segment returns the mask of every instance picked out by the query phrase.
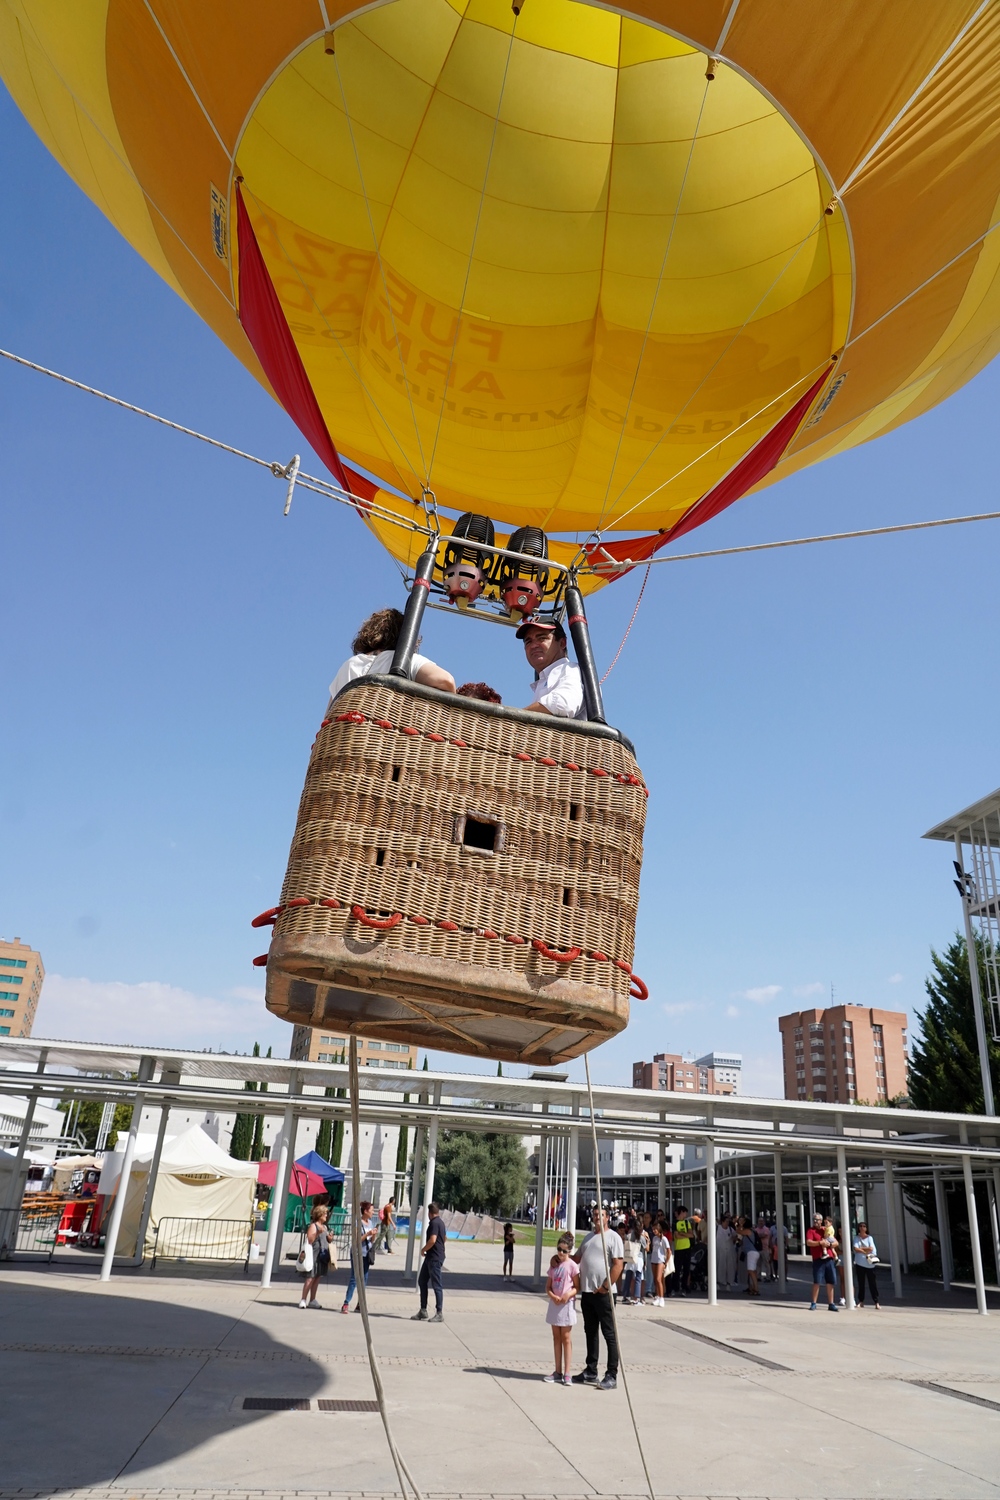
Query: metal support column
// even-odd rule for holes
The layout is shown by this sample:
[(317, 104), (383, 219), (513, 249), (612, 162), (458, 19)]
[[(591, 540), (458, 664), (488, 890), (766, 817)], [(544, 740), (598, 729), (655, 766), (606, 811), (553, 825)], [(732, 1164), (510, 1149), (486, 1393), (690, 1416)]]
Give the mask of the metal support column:
[(977, 1310), (982, 1315), (988, 1315), (981, 1245), (979, 1235), (979, 1226), (971, 1159), (968, 1155), (963, 1155), (962, 1163), (965, 1186), (977, 1304)]
[(440, 538), (435, 535), (429, 539), (427, 547), (418, 559), (403, 618), (388, 675), (408, 678), (412, 656), (416, 648), (418, 636), (430, 589)]
[[(666, 1206), (666, 1138), (661, 1135), (659, 1146), (659, 1153), (657, 1199), (657, 1206), (659, 1210), (665, 1210)], [(661, 1111), (660, 1116), (661, 1123), (665, 1123), (665, 1113)]]
[(853, 1234), (851, 1226), (851, 1211), (845, 1146), (839, 1144), (836, 1149), (841, 1227), (841, 1256), (844, 1294), (847, 1310), (854, 1310), (855, 1306), (853, 1275)]
[(421, 1199), (421, 1187), (424, 1147), (426, 1131), (424, 1125), (418, 1125), (415, 1132), (412, 1177), (409, 1205), (409, 1221), (403, 1278), (404, 1282), (413, 1281), (416, 1238)]
[(1000, 1192), (996, 1181), (997, 1171), (995, 1167), (992, 1174), (987, 1180), (987, 1200), (994, 1260), (995, 1281), (1000, 1285)]
[(904, 1274), (908, 1274), (910, 1269), (909, 1263), (906, 1228), (905, 1206), (902, 1191), (902, 1185), (897, 1182), (895, 1186), (895, 1198), (897, 1219), (900, 1235), (900, 1256), (901, 1268)]
[[(576, 1234), (578, 1217), (577, 1208), (580, 1136), (579, 1126), (574, 1124), (570, 1131), (566, 1199), (566, 1231)], [(578, 1113), (578, 1105), (574, 1105), (574, 1114)]]
[[(962, 904), (967, 947), (979, 1059), (984, 1097), (984, 1113), (991, 1116), (996, 1114), (991, 1077), (985, 1015), (981, 989), (978, 963), (975, 956), (978, 952), (973, 931), (968, 899), (963, 889)], [(956, 862), (963, 873), (962, 885), (965, 886), (962, 844), (960, 834), (955, 834)]]
[[(539, 1144), (536, 1192), (535, 1237), (533, 1275), (536, 1283), (542, 1280), (542, 1258), (546, 1192), (548, 1158), (548, 1143), (549, 1137), (546, 1131), (542, 1131)], [(547, 1105), (543, 1105), (543, 1110), (547, 1112)]]
[(941, 1168), (934, 1167), (933, 1172), (935, 1203), (938, 1222), (939, 1242), (941, 1258), (943, 1289), (950, 1292), (954, 1276), (954, 1267), (948, 1205)]
[(714, 1139), (706, 1138), (705, 1143), (706, 1179), (706, 1196), (705, 1209), (706, 1213), (707, 1259), (707, 1295), (709, 1307), (717, 1305), (717, 1214), (716, 1191), (716, 1151)]
[(151, 1079), (155, 1065), (155, 1057), (143, 1057), (140, 1061), (137, 1080), (139, 1085), (133, 1101), (132, 1114), (123, 1161), (120, 1172), (110, 1221), (106, 1234), (105, 1250), (99, 1280), (106, 1283), (111, 1277), (118, 1235), (125, 1206), (144, 1098), (143, 1085)]
[[(144, 1242), (150, 1219), (158, 1173), (170, 1111), (170, 1104), (162, 1103), (160, 1113), (160, 1118), (154, 1150), (147, 1175), (144, 1199), (140, 1217), (135, 1253), (131, 1265), (140, 1266), (144, 1258)], [(161, 1084), (167, 1082), (179, 1082), (179, 1071), (169, 1072), (165, 1068), (161, 1073)]]
[[(274, 1273), (279, 1263), (283, 1241), (285, 1209), (294, 1158), (294, 1137), (296, 1126), (295, 1106), (292, 1096), (297, 1092), (298, 1076), (295, 1071), (289, 1075), (288, 1092), (289, 1098), (283, 1116), (275, 1185), (270, 1202), (268, 1228), (263, 1260), (261, 1284), (262, 1289), (270, 1287)], [(356, 1152), (358, 1143), (352, 1139), (352, 1150)], [(352, 1213), (356, 1211), (356, 1205), (352, 1205)]]
[(894, 1175), (891, 1161), (887, 1159), (883, 1162), (884, 1172), (884, 1190), (894, 1291), (894, 1296), (901, 1300), (903, 1295), (901, 1264), (899, 1245), (899, 1228), (896, 1218), (896, 1205)]
[[(20, 1215), (20, 1201), (19, 1194), (20, 1176), (41, 1089), (36, 1086), (30, 1094), (6, 1197), (3, 1208), (0, 1225), (0, 1259), (6, 1258), (16, 1250)], [(36, 1075), (44, 1074), (48, 1053), (43, 1049), (36, 1070)]]
[[(436, 1170), (436, 1158), (438, 1141), (439, 1117), (435, 1115), (431, 1118), (428, 1134), (427, 1160), (423, 1202), (426, 1209), (433, 1200)], [(437, 1083), (434, 1088), (432, 1102), (435, 1107), (439, 1107), (441, 1102), (441, 1084)]]
[(592, 649), (582, 594), (574, 582), (567, 585), (565, 592), (567, 619), (581, 676), (587, 717), (591, 722), (606, 723), (604, 713), (600, 682)]
[(774, 1152), (774, 1167), (776, 1205), (775, 1228), (775, 1247), (774, 1252), (776, 1263), (779, 1295), (785, 1295), (787, 1288), (787, 1277), (785, 1235), (785, 1222), (783, 1192), (782, 1157), (781, 1152)]

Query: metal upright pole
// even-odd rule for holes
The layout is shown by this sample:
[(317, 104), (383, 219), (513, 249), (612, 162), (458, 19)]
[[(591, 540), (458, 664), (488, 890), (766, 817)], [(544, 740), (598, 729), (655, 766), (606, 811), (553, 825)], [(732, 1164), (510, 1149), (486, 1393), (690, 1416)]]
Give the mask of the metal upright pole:
[(592, 648), (582, 594), (575, 583), (569, 583), (565, 591), (567, 618), (581, 676), (587, 717), (591, 722), (606, 723), (600, 684)]
[(426, 1129), (422, 1124), (417, 1126), (415, 1133), (411, 1191), (410, 1198), (406, 1253), (403, 1276), (404, 1282), (412, 1281), (414, 1273), (414, 1263), (417, 1227), (421, 1197), (421, 1185)]
[(890, 1160), (885, 1159), (883, 1164), (884, 1170), (884, 1192), (890, 1247), (894, 1293), (898, 1300), (903, 1298), (902, 1274), (899, 1245), (899, 1229), (896, 1218), (895, 1188), (893, 1168)]
[(542, 1260), (545, 1211), (545, 1202), (547, 1190), (547, 1161), (549, 1134), (543, 1131), (540, 1137), (538, 1174), (537, 1175), (535, 1235), (533, 1276), (536, 1283), (542, 1279)]
[[(296, 1125), (295, 1106), (293, 1096), (297, 1092), (298, 1074), (294, 1071), (289, 1075), (288, 1092), (289, 1098), (283, 1116), (275, 1187), (270, 1206), (267, 1235), (263, 1260), (261, 1286), (263, 1290), (270, 1287), (274, 1273), (279, 1263), (283, 1242), (285, 1210), (294, 1157), (294, 1137)], [(358, 1143), (352, 1139), (352, 1150), (357, 1150)], [(352, 1212), (357, 1210), (352, 1204)]]
[(965, 893), (965, 871), (960, 834), (955, 834), (956, 861), (962, 871), (962, 905), (966, 937), (977, 1041), (984, 1098), (984, 1113), (992, 1117), (996, 1113), (990, 1068), (989, 1053), (978, 963), (978, 949), (975, 942), (968, 899)]
[(785, 1237), (784, 1233), (785, 1225), (783, 1193), (782, 1156), (781, 1152), (774, 1152), (775, 1193), (776, 1203), (775, 1230), (775, 1256), (777, 1265), (778, 1295), (785, 1295), (787, 1290), (787, 1275)]
[(978, 1312), (982, 1315), (988, 1315), (981, 1245), (979, 1235), (978, 1217), (971, 1160), (971, 1156), (963, 1155), (962, 1160), (971, 1242), (974, 1275)]
[[(665, 1210), (666, 1206), (666, 1138), (661, 1134), (659, 1145), (658, 1181), (657, 1206), (659, 1210)], [(660, 1118), (661, 1124), (665, 1124), (665, 1112), (660, 1112)]]
[(947, 1197), (941, 1169), (936, 1167), (933, 1170), (935, 1202), (938, 1222), (939, 1242), (941, 1256), (943, 1289), (950, 1292), (954, 1275), (954, 1269)]
[(843, 1272), (844, 1296), (847, 1310), (854, 1310), (855, 1306), (853, 1275), (853, 1235), (851, 1227), (850, 1199), (845, 1146), (841, 1144), (836, 1148), (841, 1226), (841, 1257)]
[[(428, 1136), (427, 1159), (425, 1183), (424, 1188), (424, 1207), (428, 1208), (434, 1196), (434, 1192), (439, 1124), (439, 1117), (435, 1114), (430, 1121)], [(435, 1107), (439, 1107), (441, 1102), (441, 1083), (434, 1086), (432, 1103)]]
[[(37, 1084), (28, 1097), (25, 1117), (9, 1182), (0, 1225), (0, 1259), (6, 1258), (17, 1246), (18, 1225), (20, 1214), (19, 1188), (21, 1172), (38, 1101), (42, 1090)], [(49, 1053), (46, 1049), (41, 1052), (35, 1075), (43, 1075)]]
[(412, 655), (415, 651), (421, 623), (429, 594), (440, 538), (433, 535), (417, 562), (414, 579), (408, 597), (389, 673), (395, 677), (409, 678)]
[(146, 1056), (140, 1060), (137, 1080), (140, 1085), (134, 1097), (131, 1119), (124, 1156), (120, 1172), (110, 1221), (106, 1234), (105, 1250), (99, 1278), (101, 1282), (107, 1282), (111, 1277), (118, 1235), (125, 1207), (144, 1098), (143, 1085), (151, 1079), (155, 1066), (155, 1058)]
[(707, 1293), (709, 1306), (717, 1306), (717, 1214), (716, 1191), (716, 1151), (714, 1139), (706, 1137), (705, 1144), (706, 1176), (706, 1202), (705, 1206), (707, 1243)]
[(141, 1265), (144, 1258), (144, 1241), (150, 1218), (160, 1162), (170, 1110), (169, 1104), (162, 1104), (157, 1136), (147, 1177), (137, 1236), (135, 1253), (131, 1263), (136, 1266)]
[[(578, 1216), (577, 1207), (579, 1167), (580, 1136), (579, 1125), (574, 1124), (570, 1131), (569, 1142), (569, 1156), (567, 1178), (566, 1209), (566, 1230), (575, 1236)], [(574, 1112), (578, 1112), (578, 1106), (574, 1106)]]

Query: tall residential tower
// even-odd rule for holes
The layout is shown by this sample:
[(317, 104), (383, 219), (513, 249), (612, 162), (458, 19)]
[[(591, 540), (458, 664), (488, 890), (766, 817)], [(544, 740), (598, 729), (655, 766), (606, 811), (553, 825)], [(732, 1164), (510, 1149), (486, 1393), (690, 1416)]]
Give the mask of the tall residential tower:
[(40, 953), (21, 943), (20, 938), (16, 936), (12, 942), (0, 938), (0, 1036), (27, 1037), (31, 1034), (45, 972)]

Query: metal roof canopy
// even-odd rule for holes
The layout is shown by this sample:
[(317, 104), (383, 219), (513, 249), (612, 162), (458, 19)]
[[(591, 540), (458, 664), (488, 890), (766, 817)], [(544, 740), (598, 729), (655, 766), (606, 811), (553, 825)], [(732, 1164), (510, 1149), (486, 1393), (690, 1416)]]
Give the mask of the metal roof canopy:
[[(832, 1151), (841, 1143), (857, 1156), (932, 1161), (965, 1154), (1000, 1163), (1000, 1122), (990, 1117), (734, 1096), (691, 1095), (599, 1085), (594, 1087), (594, 1105), (601, 1137), (715, 1141), (718, 1146), (744, 1150), (788, 1149)], [(129, 1103), (140, 1090), (146, 1104), (248, 1113), (281, 1114), (293, 1099), (296, 1113), (305, 1118), (345, 1118), (349, 1100), (325, 1097), (326, 1087), (349, 1087), (349, 1066), (142, 1047), (31, 1038), (0, 1038), (0, 1095), (53, 1094)], [(419, 1126), (436, 1117), (444, 1127), (525, 1135), (565, 1131), (589, 1118), (584, 1084), (442, 1072), (389, 1072), (361, 1069), (361, 1119)], [(268, 1082), (269, 1093), (244, 1091), (245, 1081)], [(11, 1070), (11, 1063), (44, 1065), (45, 1073)], [(148, 1081), (137, 1081), (142, 1062)]]
[[(957, 837), (962, 843), (972, 843), (972, 827), (977, 824), (983, 825), (990, 817), (1000, 815), (1000, 789), (928, 830), (922, 838), (953, 843)], [(1000, 818), (995, 832), (989, 829), (989, 841), (992, 847), (1000, 847)]]

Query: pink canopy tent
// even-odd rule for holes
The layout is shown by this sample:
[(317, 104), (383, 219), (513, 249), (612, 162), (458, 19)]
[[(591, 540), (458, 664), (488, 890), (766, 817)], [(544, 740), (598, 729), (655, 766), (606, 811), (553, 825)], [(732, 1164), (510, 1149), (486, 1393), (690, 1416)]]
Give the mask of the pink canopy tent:
[[(327, 1188), (322, 1178), (315, 1173), (297, 1164), (293, 1164), (289, 1191), (301, 1199), (327, 1193)], [(278, 1160), (265, 1160), (258, 1164), (257, 1180), (259, 1184), (273, 1188), (276, 1184)]]

